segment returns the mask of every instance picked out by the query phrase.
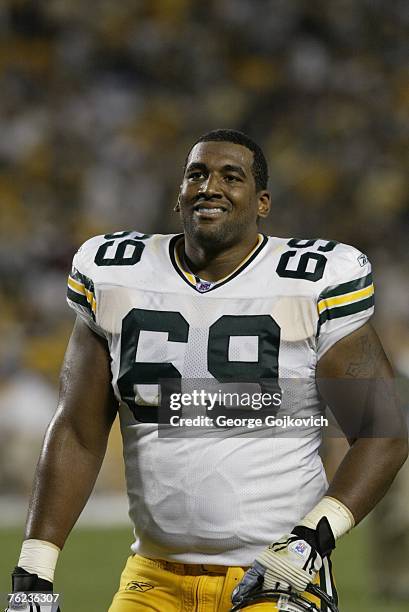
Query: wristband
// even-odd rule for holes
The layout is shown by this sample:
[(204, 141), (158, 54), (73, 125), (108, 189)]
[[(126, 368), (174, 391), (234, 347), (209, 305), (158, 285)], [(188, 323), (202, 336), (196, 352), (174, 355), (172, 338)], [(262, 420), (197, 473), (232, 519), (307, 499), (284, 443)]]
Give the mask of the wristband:
[(316, 529), (318, 523), (324, 516), (327, 518), (334, 536), (337, 539), (351, 530), (355, 524), (355, 520), (353, 515), (349, 509), (344, 504), (338, 500), (329, 496), (325, 496), (298, 524), (312, 529)]
[(30, 573), (37, 574), (38, 577), (53, 583), (54, 579), (54, 574), (56, 565), (60, 551), (59, 547), (49, 542), (35, 539), (28, 539), (23, 542), (19, 560), (17, 565)]

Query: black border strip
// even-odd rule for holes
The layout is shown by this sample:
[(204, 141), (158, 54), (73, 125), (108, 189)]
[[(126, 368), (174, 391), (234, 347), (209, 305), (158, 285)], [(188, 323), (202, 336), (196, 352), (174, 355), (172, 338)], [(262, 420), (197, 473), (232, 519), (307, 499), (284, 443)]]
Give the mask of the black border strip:
[(331, 286), (324, 290), (319, 296), (318, 301), (329, 298), (349, 293), (366, 287), (371, 285), (373, 281), (371, 272), (368, 275), (355, 280), (337, 285)]
[(169, 241), (169, 254), (171, 262), (174, 268), (179, 275), (186, 283), (189, 286), (202, 296), (222, 286), (240, 274), (258, 255), (268, 242), (268, 237), (262, 233), (263, 238), (260, 244), (247, 261), (243, 264), (234, 272), (224, 280), (220, 282), (216, 282), (215, 285), (205, 292), (199, 291), (194, 284), (189, 281), (180, 269), (176, 261), (175, 252), (175, 248), (176, 242), (185, 234), (177, 234)]

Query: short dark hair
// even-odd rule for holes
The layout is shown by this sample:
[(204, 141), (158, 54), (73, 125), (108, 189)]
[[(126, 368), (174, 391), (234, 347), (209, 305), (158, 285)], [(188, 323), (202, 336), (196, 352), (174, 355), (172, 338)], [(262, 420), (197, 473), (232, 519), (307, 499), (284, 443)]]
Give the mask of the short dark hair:
[(268, 177), (268, 168), (266, 159), (261, 147), (248, 136), (240, 131), (232, 129), (216, 129), (203, 134), (192, 146), (185, 160), (184, 170), (186, 168), (188, 158), (192, 150), (198, 143), (211, 141), (222, 142), (230, 142), (244, 146), (252, 152), (254, 157), (252, 171), (254, 178), (257, 192), (258, 191), (267, 189)]

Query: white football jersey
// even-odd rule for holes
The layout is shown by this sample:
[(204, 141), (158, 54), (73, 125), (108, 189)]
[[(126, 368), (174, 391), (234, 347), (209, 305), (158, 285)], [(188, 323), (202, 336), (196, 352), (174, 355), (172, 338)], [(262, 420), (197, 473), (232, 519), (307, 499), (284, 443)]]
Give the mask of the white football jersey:
[[(76, 253), (68, 283), (68, 303), (94, 331), (106, 338), (111, 356), (112, 383), (118, 400), (131, 519), (135, 526), (134, 552), (143, 556), (187, 563), (207, 563), (227, 565), (249, 565), (262, 548), (289, 531), (325, 494), (327, 483), (319, 453), (321, 431), (318, 425), (308, 428), (308, 435), (286, 435), (263, 425), (257, 432), (233, 426), (215, 436), (213, 427), (191, 435), (169, 436), (158, 430), (159, 381), (173, 379), (181, 391), (192, 390), (196, 381), (209, 381), (215, 384), (271, 380), (286, 392), (291, 414), (318, 417), (324, 412), (314, 383), (317, 362), (332, 345), (364, 324), (373, 313), (374, 292), (369, 261), (364, 254), (349, 246), (321, 239), (304, 240), (267, 237), (260, 234), (257, 245), (234, 272), (215, 283), (200, 280), (185, 269), (178, 256), (182, 235), (145, 235), (135, 232), (119, 232), (90, 239)], [(184, 407), (183, 416), (196, 415)], [(302, 380), (302, 394), (297, 383)]]

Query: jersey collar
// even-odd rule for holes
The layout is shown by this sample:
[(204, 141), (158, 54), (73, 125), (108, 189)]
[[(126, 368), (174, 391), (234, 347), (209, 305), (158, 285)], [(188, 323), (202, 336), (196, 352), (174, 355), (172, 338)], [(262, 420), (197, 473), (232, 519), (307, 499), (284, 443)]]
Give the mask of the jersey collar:
[(230, 274), (219, 280), (214, 282), (203, 280), (186, 268), (186, 264), (184, 265), (179, 256), (177, 247), (184, 234), (178, 234), (171, 238), (169, 245), (169, 253), (171, 262), (174, 268), (181, 278), (193, 289), (199, 293), (207, 293), (225, 284), (241, 273), (258, 255), (267, 243), (268, 237), (262, 234), (258, 234), (258, 242), (252, 250)]

